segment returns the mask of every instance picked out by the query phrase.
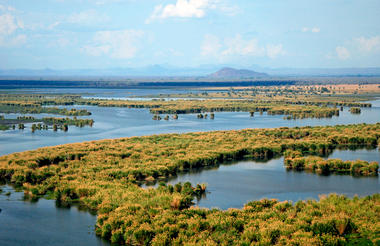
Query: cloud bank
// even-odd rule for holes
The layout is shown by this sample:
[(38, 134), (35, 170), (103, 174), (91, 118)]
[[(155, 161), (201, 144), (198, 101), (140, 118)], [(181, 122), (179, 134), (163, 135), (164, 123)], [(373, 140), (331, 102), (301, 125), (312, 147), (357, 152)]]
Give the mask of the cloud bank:
[(252, 57), (269, 57), (270, 59), (274, 59), (282, 55), (286, 54), (282, 44), (268, 44), (264, 46), (259, 44), (259, 40), (255, 38), (249, 39), (244, 39), (242, 35), (238, 34), (230, 38), (226, 38), (222, 40), (218, 37), (214, 35), (207, 34), (204, 38), (203, 42), (201, 46), (201, 56), (211, 56), (222, 59), (227, 59), (233, 57), (239, 56)]
[(134, 57), (139, 49), (139, 41), (144, 36), (144, 32), (137, 30), (119, 30), (115, 31), (102, 31), (96, 32), (91, 43), (82, 47), (81, 51), (91, 56), (100, 56), (104, 55), (116, 59), (129, 59)]

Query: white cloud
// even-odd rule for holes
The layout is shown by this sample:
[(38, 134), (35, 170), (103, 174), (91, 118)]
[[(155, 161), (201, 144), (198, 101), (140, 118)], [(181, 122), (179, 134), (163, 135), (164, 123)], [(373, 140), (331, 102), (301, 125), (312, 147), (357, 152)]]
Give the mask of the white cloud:
[(358, 43), (359, 50), (363, 52), (367, 52), (380, 51), (380, 36), (374, 36), (376, 37), (369, 38), (361, 37), (356, 39), (357, 45)]
[(327, 59), (337, 58), (341, 60), (346, 60), (352, 57), (354, 58), (361, 57), (370, 57), (368, 56), (377, 57), (380, 52), (380, 36), (373, 36), (375, 37), (364, 38), (366, 37), (353, 38), (350, 40), (345, 42), (344, 45), (338, 46), (336, 47), (335, 51), (335, 55), (332, 55), (331, 53), (326, 56)]
[(0, 36), (0, 46), (7, 47), (17, 46), (26, 43), (27, 37), (26, 35), (20, 34), (19, 35), (13, 36), (12, 37)]
[(260, 45), (258, 40), (254, 38), (250, 39), (244, 39), (242, 35), (238, 34), (231, 38), (226, 38), (222, 41), (216, 36), (208, 34), (209, 35), (205, 35), (203, 42), (201, 46), (201, 56), (212, 56), (220, 59), (225, 60), (229, 58), (245, 56), (246, 57), (268, 57), (274, 59), (282, 55), (286, 54), (282, 44), (269, 44), (265, 46)]
[(52, 30), (62, 25), (67, 27), (68, 24), (69, 26), (70, 27), (76, 27), (80, 26), (83, 27), (97, 26), (98, 24), (102, 24), (106, 23), (110, 21), (110, 17), (107, 15), (103, 13), (99, 13), (99, 12), (93, 9), (88, 9), (83, 11), (66, 16), (64, 16), (60, 18), (54, 22), (48, 25), (47, 28), (48, 30)]
[(318, 27), (314, 27), (310, 28), (308, 27), (304, 27), (300, 30), (303, 32), (307, 32), (318, 33), (322, 30)]
[(319, 27), (315, 27), (310, 30), (314, 33), (319, 33), (320, 32), (320, 28)]
[(10, 14), (7, 13), (3, 15), (0, 15), (0, 35), (9, 35), (11, 34), (19, 28), (23, 28), (23, 24), (16, 20), (14, 16)]
[(259, 46), (258, 41), (257, 39), (244, 40), (240, 34), (238, 34), (233, 38), (229, 38), (225, 39), (225, 44), (227, 48), (222, 53), (222, 55), (233, 55), (252, 56), (261, 56), (265, 54), (265, 48)]
[(164, 5), (162, 4), (155, 6), (154, 10), (151, 16), (147, 19), (146, 23), (150, 23), (152, 21), (156, 19), (164, 19), (172, 17), (185, 18), (201, 18), (205, 16), (207, 11), (211, 9), (218, 10), (228, 15), (235, 15), (239, 12), (239, 8), (236, 6), (231, 6), (224, 3), (223, 4), (223, 0), (176, 0), (176, 4), (170, 4)]
[(346, 60), (350, 58), (351, 55), (347, 48), (346, 48), (342, 46), (338, 46), (337, 48), (336, 46), (336, 51), (338, 58), (342, 60)]
[(16, 9), (14, 7), (10, 6), (8, 6), (0, 5), (0, 11), (15, 11)]
[(85, 25), (90, 25), (96, 23), (102, 23), (110, 20), (109, 16), (99, 13), (95, 10), (91, 9), (76, 13), (75, 13), (68, 17), (67, 20), (70, 23)]
[(22, 29), (24, 28), (24, 24), (19, 20), (12, 15), (8, 13), (4, 13), (6, 14), (0, 15), (0, 45), (3, 46), (14, 46), (22, 44), (26, 42), (26, 35), (17, 34), (16, 30)]
[(283, 45), (281, 44), (277, 44), (279, 45), (267, 45), (266, 49), (267, 51), (267, 56), (272, 59), (274, 59), (281, 55), (285, 55), (286, 53), (283, 49)]
[(109, 56), (116, 59), (129, 59), (134, 57), (139, 48), (139, 41), (144, 34), (142, 31), (136, 30), (120, 30), (118, 31), (102, 31), (96, 32), (93, 38), (93, 42), (89, 45), (85, 45), (81, 50), (89, 55), (94, 56), (99, 56), (104, 55)]
[(54, 29), (55, 27), (61, 24), (61, 22), (59, 21), (57, 21), (53, 23), (48, 26), (47, 28), (50, 30)]
[(217, 8), (222, 12), (227, 15), (230, 16), (234, 16), (240, 13), (241, 11), (241, 9), (236, 5), (234, 5), (220, 4)]
[(215, 56), (217, 55), (219, 51), (222, 46), (218, 37), (214, 35), (206, 34), (208, 35), (205, 35), (203, 42), (201, 46), (201, 55), (204, 56), (210, 55)]
[(20, 34), (14, 37), (9, 40), (9, 45), (13, 46), (20, 45), (26, 43), (27, 37), (27, 36), (23, 34)]
[(172, 17), (177, 17), (188, 18), (193, 17), (200, 18), (205, 15), (205, 10), (213, 5), (211, 0), (177, 0), (176, 4), (169, 4), (165, 6), (161, 4), (155, 7), (154, 11), (150, 18), (150, 20), (158, 19), (162, 19)]

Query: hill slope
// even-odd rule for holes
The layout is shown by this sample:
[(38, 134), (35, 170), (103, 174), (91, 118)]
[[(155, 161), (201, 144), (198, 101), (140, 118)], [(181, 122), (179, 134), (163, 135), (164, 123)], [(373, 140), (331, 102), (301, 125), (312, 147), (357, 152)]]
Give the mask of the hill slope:
[(265, 77), (269, 75), (265, 73), (254, 72), (256, 71), (245, 69), (237, 69), (226, 67), (227, 68), (223, 68), (216, 72), (209, 75), (209, 77), (218, 78), (248, 78), (261, 77)]

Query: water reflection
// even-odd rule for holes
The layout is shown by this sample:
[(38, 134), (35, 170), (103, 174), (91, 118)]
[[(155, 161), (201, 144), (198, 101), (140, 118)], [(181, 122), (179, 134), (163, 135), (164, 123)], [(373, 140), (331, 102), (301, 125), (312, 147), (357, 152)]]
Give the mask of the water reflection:
[(39, 199), (38, 201), (25, 201), (23, 198), (23, 192), (17, 192), (9, 186), (0, 186), (3, 191), (0, 195), (0, 245), (4, 246), (25, 245), (31, 246), (36, 245), (84, 245), (97, 245), (102, 246), (110, 244), (95, 236), (94, 232), (94, 226), (96, 222), (96, 217), (85, 210), (81, 210), (77, 205), (70, 208), (57, 208), (54, 200)]
[[(318, 199), (321, 194), (326, 194), (333, 193), (344, 194), (351, 197), (355, 195), (364, 196), (380, 192), (380, 181), (379, 177), (355, 177), (347, 175), (333, 175), (324, 176), (312, 173), (302, 172), (288, 171), (284, 168), (283, 157), (279, 157), (270, 160), (265, 163), (251, 160), (225, 164), (211, 168), (194, 170), (185, 174), (181, 174), (167, 181), (172, 184), (180, 182), (191, 182), (192, 184), (203, 183), (207, 183), (207, 191), (206, 196), (194, 201), (197, 206), (211, 208), (215, 207), (223, 209), (234, 208), (240, 208), (247, 202), (264, 198), (273, 198), (281, 200), (289, 200), (293, 201), (309, 199)], [(345, 160), (354, 160), (359, 159), (369, 161), (380, 161), (380, 151), (377, 149), (360, 149), (355, 151), (347, 150), (335, 150), (328, 158), (341, 158)]]

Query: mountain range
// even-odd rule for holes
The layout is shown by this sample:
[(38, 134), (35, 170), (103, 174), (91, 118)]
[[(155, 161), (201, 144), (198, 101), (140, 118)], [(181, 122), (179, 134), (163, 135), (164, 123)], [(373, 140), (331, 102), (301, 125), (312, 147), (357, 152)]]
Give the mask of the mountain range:
[(70, 76), (93, 76), (100, 77), (102, 76), (113, 77), (111, 76), (120, 77), (185, 77), (234, 78), (247, 78), (288, 76), (380, 76), (380, 67), (356, 68), (267, 68), (253, 65), (242, 69), (236, 69), (231, 66), (209, 65), (204, 65), (196, 67), (178, 67), (167, 65), (151, 65), (151, 66), (132, 68), (117, 68), (95, 69), (66, 69), (62, 70), (48, 69), (22, 69), (0, 70), (0, 77), (21, 77)]

